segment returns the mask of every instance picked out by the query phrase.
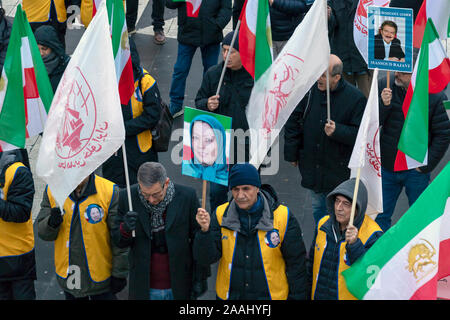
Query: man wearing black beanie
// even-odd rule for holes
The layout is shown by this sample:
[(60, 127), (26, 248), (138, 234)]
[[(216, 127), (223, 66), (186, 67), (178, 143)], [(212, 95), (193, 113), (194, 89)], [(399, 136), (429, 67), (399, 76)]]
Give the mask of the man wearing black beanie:
[(306, 299), (308, 295), (306, 269), (306, 251), (300, 227), (296, 219), (287, 207), (281, 205), (273, 188), (268, 185), (262, 185), (258, 172), (252, 164), (235, 164), (229, 174), (229, 187), (234, 197), (231, 201), (219, 206), (211, 216), (202, 208), (198, 209), (196, 219), (201, 228), (195, 236), (193, 250), (195, 260), (202, 265), (208, 265), (219, 261), (216, 283), (216, 294), (218, 299), (225, 300), (271, 300)]
[[(230, 161), (231, 165), (244, 162), (249, 160), (249, 138), (245, 134), (249, 128), (246, 116), (246, 110), (253, 86), (254, 82), (252, 77), (242, 65), (239, 50), (239, 43), (237, 35), (232, 48), (230, 48), (234, 32), (234, 30), (225, 36), (222, 43), (222, 53), (223, 61), (209, 69), (205, 74), (202, 83), (195, 100), (196, 108), (207, 111), (231, 117), (233, 119), (232, 123), (234, 147), (230, 156)], [(227, 188), (218, 184), (210, 183), (210, 210), (212, 211), (219, 205), (224, 203), (228, 200), (227, 195)], [(231, 50), (219, 94), (216, 94), (225, 61), (229, 50)]]

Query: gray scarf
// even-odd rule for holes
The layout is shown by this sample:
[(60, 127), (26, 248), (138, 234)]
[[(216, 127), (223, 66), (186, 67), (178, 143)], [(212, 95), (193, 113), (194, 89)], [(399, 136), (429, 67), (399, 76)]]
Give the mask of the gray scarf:
[(53, 51), (42, 59), (44, 63), (48, 74), (51, 75), (52, 73), (60, 63), (60, 57)]
[(168, 187), (164, 198), (161, 202), (156, 205), (153, 205), (146, 200), (142, 195), (140, 187), (139, 188), (139, 197), (142, 203), (150, 215), (151, 221), (151, 228), (152, 232), (158, 232), (165, 229), (165, 225), (163, 215), (164, 212), (169, 203), (172, 201), (175, 193), (174, 185), (172, 181), (169, 181)]

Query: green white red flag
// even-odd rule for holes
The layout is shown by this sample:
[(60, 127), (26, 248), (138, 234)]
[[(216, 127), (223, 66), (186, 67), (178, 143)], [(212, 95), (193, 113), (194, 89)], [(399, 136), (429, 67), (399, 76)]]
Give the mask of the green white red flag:
[(48, 113), (53, 97), (53, 91), (35, 39), (25, 13), (19, 3), (16, 12), (1, 78), (0, 83), (0, 151), (25, 147), (26, 138), (35, 136), (43, 132)]
[(115, 61), (115, 65), (121, 103), (123, 105), (127, 105), (134, 91), (134, 82), (132, 65), (129, 41), (124, 8), (122, 0), (107, 0), (106, 2), (112, 38), (113, 52)]
[(239, 51), (243, 67), (252, 75), (256, 82), (269, 67), (272, 63), (273, 58), (271, 29), (269, 9), (269, 5), (267, 0), (246, 0), (240, 17), (241, 23), (239, 31)]
[(428, 19), (432, 19), (441, 40), (444, 40), (450, 37), (450, 1), (446, 0), (424, 0), (420, 9), (417, 15), (414, 26), (413, 43), (414, 48), (420, 48), (421, 46), (423, 36)]
[(442, 91), (450, 81), (450, 61), (446, 54), (432, 20), (429, 18), (425, 31), (418, 61), (416, 62), (410, 84), (405, 97), (403, 105), (403, 112), (405, 116), (405, 120), (398, 146), (399, 150), (397, 154), (394, 166), (394, 171), (399, 171), (411, 169), (428, 164), (428, 133), (429, 111), (429, 94), (437, 93)]
[(358, 260), (347, 270), (343, 272), (348, 290), (358, 299), (377, 300), (429, 300), (437, 298), (437, 286), (439, 280), (450, 275), (450, 163), (441, 172), (397, 223), (392, 227)]

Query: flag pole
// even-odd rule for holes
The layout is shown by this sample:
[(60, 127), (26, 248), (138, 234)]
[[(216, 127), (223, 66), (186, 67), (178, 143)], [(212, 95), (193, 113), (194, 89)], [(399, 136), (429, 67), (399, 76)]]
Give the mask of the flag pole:
[(236, 37), (238, 35), (241, 22), (241, 20), (238, 20), (236, 27), (233, 34), (232, 40), (230, 45), (230, 49), (228, 50), (227, 54), (222, 71), (217, 89), (216, 94), (217, 95), (219, 94), (220, 90), (223, 80), (229, 58), (232, 48), (233, 48)]
[(352, 202), (351, 215), (350, 214), (349, 226), (353, 226), (354, 217), (356, 208), (357, 198), (357, 197), (359, 186), (361, 171), (361, 166), (357, 168), (357, 173), (354, 191)]
[(389, 90), (390, 86), (390, 71), (387, 71), (387, 87)]
[[(125, 143), (125, 141), (122, 146), (123, 159), (125, 175), (126, 185), (127, 195), (128, 199), (129, 211), (133, 211), (131, 196), (130, 184), (129, 177), (126, 152)], [(132, 237), (135, 237), (135, 230), (132, 230)]]
[(207, 180), (203, 180), (202, 197), (202, 209), (205, 209), (206, 205), (206, 196), (207, 184)]
[(329, 66), (327, 66), (326, 75), (326, 82), (327, 100), (327, 120), (329, 123), (331, 119), (330, 112), (330, 92), (329, 75)]

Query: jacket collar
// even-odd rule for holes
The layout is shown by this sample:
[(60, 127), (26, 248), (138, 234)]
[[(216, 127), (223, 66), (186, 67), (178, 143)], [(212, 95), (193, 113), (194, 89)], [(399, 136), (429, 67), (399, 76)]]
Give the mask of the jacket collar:
[[(233, 198), (233, 200), (229, 204), (225, 212), (223, 217), (221, 226), (229, 229), (235, 231), (240, 232), (241, 228), (237, 206)], [(273, 230), (273, 212), (270, 208), (269, 204), (264, 194), (260, 192), (259, 194), (263, 200), (263, 206), (264, 206), (261, 219), (258, 222), (255, 229), (263, 231), (269, 231)]]

